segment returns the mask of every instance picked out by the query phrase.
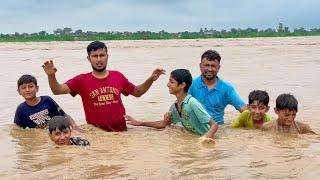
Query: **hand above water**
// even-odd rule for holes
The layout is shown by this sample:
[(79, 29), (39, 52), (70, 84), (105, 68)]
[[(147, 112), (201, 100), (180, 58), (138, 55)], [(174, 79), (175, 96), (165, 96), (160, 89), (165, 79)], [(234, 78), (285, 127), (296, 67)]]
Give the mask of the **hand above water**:
[(132, 117), (128, 115), (124, 115), (124, 117), (128, 125), (129, 124), (135, 126), (140, 126), (141, 124), (141, 122), (136, 120)]
[(201, 143), (210, 144), (215, 144), (215, 140), (212, 138), (207, 137), (203, 136), (199, 138), (198, 137), (199, 143), (203, 144)]
[(48, 76), (51, 75), (55, 74), (57, 71), (56, 67), (54, 65), (52, 60), (48, 61), (45, 61), (43, 65), (42, 66), (45, 72)]
[(165, 74), (165, 70), (161, 68), (158, 68), (154, 70), (151, 76), (152, 80), (155, 81), (161, 76), (159, 75)]

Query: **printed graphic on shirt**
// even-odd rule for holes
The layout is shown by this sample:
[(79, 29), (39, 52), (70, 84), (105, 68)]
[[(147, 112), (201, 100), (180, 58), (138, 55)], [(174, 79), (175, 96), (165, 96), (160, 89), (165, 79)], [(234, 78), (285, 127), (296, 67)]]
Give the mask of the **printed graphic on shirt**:
[(115, 96), (119, 96), (120, 93), (119, 90), (113, 87), (105, 86), (106, 87), (101, 87), (90, 92), (89, 95), (92, 99), (95, 99), (94, 106), (104, 106), (106, 105), (119, 103), (119, 100), (117, 100), (116, 101)]
[(181, 114), (182, 114), (182, 118), (186, 120), (189, 120), (190, 116), (188, 112), (183, 111)]
[(182, 123), (186, 129), (192, 132), (195, 132), (195, 130), (190, 123)]
[(41, 111), (33, 114), (29, 116), (30, 119), (35, 123), (36, 123), (39, 128), (46, 128), (47, 126), (48, 121), (51, 119), (49, 115), (49, 113), (48, 109), (45, 109)]
[(190, 116), (188, 112), (183, 111), (181, 114), (181, 118), (185, 120), (186, 121), (181, 121), (181, 122), (186, 129), (192, 132), (195, 132), (195, 130), (190, 122), (189, 123)]

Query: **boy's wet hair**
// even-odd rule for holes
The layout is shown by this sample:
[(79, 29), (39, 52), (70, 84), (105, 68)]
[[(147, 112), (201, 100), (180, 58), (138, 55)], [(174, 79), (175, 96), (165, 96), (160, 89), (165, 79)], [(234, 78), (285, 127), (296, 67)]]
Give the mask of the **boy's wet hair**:
[(99, 49), (104, 48), (107, 53), (107, 45), (106, 47), (105, 43), (98, 41), (94, 41), (90, 43), (87, 47), (87, 53), (89, 56), (91, 52), (94, 51), (98, 50)]
[(48, 124), (49, 128), (50, 135), (53, 131), (59, 130), (62, 131), (66, 129), (70, 129), (70, 125), (71, 126), (69, 121), (66, 117), (58, 115), (59, 116), (56, 116), (52, 117)]
[(35, 77), (31, 75), (27, 74), (23, 75), (18, 79), (17, 84), (18, 89), (19, 87), (20, 86), (24, 84), (34, 83), (36, 87), (37, 85), (37, 81)]
[(269, 100), (269, 96), (267, 92), (265, 91), (259, 90), (255, 90), (251, 92), (250, 93), (248, 97), (248, 99), (249, 105), (253, 103), (254, 101), (258, 101), (256, 102), (261, 103), (265, 105), (266, 106), (268, 106)]
[(203, 59), (207, 59), (208, 61), (212, 61), (217, 60), (220, 64), (221, 58), (221, 57), (219, 53), (217, 51), (213, 50), (210, 50), (212, 49), (206, 51), (202, 54), (201, 58), (201, 62)]
[(187, 92), (188, 92), (188, 90), (192, 83), (192, 76), (189, 70), (185, 69), (176, 69), (171, 72), (170, 76), (178, 82), (178, 85), (182, 84), (184, 81), (186, 85), (184, 88), (184, 91)]
[(289, 94), (282, 94), (278, 96), (276, 100), (276, 108), (279, 110), (283, 110), (288, 109), (290, 111), (298, 111), (298, 102), (297, 100), (293, 95)]

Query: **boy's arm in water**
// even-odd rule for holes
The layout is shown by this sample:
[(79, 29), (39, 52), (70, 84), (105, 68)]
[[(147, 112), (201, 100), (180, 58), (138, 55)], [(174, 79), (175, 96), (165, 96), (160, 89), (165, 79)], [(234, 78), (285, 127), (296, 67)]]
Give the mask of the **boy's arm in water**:
[(69, 88), (66, 84), (59, 84), (59, 83), (56, 78), (55, 74), (57, 71), (56, 67), (54, 65), (52, 60), (48, 61), (46, 61), (42, 66), (44, 70), (48, 77), (48, 79), (49, 85), (53, 93), (53, 94), (57, 95), (62, 94), (67, 94), (71, 92)]
[(135, 126), (140, 126), (151, 127), (159, 129), (165, 128), (166, 126), (171, 124), (171, 120), (170, 122), (165, 120), (155, 121), (149, 121), (151, 122), (143, 121), (139, 121), (128, 115), (125, 115), (125, 120), (126, 118), (127, 124), (129, 124)]
[(152, 74), (145, 82), (141, 84), (136, 87), (132, 94), (133, 96), (138, 97), (142, 96), (151, 86), (153, 82), (157, 80), (160, 76), (160, 75), (165, 74), (165, 70), (160, 68), (158, 68), (154, 70)]
[(239, 110), (240, 113), (245, 112), (243, 111), (248, 110), (248, 106), (247, 105), (243, 105), (245, 106), (242, 106)]
[(216, 121), (210, 120), (209, 122), (210, 128), (207, 133), (206, 133), (198, 139), (202, 142), (207, 141), (213, 141), (214, 134), (216, 133), (218, 129), (218, 125), (214, 122)]

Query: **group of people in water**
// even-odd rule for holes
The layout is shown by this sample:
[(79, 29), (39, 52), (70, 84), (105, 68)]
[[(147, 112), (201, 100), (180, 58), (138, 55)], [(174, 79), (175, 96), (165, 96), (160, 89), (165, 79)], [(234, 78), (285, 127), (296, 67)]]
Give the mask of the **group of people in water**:
[[(201, 75), (193, 79), (188, 69), (176, 69), (171, 72), (167, 85), (170, 94), (176, 95), (176, 100), (165, 114), (163, 120), (157, 121), (140, 121), (126, 114), (121, 98), (121, 94), (126, 96), (131, 95), (138, 97), (142, 96), (161, 75), (165, 73), (164, 69), (158, 68), (141, 84), (136, 86), (132, 83), (119, 71), (107, 70), (108, 56), (108, 48), (103, 42), (93, 41), (87, 47), (87, 58), (92, 67), (93, 71), (76, 76), (62, 84), (58, 82), (55, 75), (57, 71), (52, 60), (46, 61), (42, 66), (48, 77), (48, 81), (53, 94), (69, 94), (73, 96), (80, 95), (85, 113), (86, 122), (107, 131), (114, 131), (118, 132), (127, 130), (127, 124), (135, 126), (144, 126), (156, 128), (163, 128), (172, 124), (180, 124), (188, 131), (199, 136), (200, 142), (211, 142), (220, 125), (224, 124), (224, 110), (227, 105), (233, 105), (241, 114), (229, 125), (233, 128), (243, 127), (248, 128), (259, 128), (266, 131), (270, 130), (283, 133), (311, 133), (315, 134), (309, 126), (303, 123), (294, 120), (298, 111), (298, 101), (292, 94), (282, 94), (277, 97), (274, 111), (278, 117), (274, 119), (267, 114), (269, 107), (269, 96), (266, 91), (256, 90), (250, 92), (247, 104), (242, 100), (232, 85), (218, 77), (221, 58), (218, 52), (213, 50), (207, 50), (202, 54), (200, 64)], [(50, 139), (58, 145), (90, 145), (89, 141), (79, 137), (71, 137), (71, 130), (83, 132), (82, 128), (76, 124), (72, 117), (65, 113), (55, 101), (50, 96), (37, 96), (38, 88), (37, 81), (34, 76), (26, 74), (21, 76), (17, 82), (18, 93), (26, 100), (18, 106), (15, 114), (14, 123), (23, 128), (48, 128)]]

